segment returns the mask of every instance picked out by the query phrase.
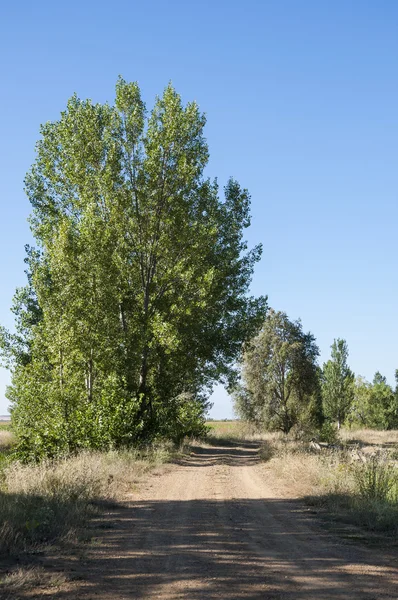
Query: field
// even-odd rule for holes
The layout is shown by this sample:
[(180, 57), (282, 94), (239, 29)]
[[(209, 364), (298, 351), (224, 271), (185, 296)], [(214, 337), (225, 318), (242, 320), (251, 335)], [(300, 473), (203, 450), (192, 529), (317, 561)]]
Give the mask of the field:
[(237, 420), (230, 420), (228, 421), (208, 421), (207, 425), (210, 431), (209, 434), (214, 435), (218, 437), (228, 437), (241, 436), (243, 431), (243, 426), (241, 422)]

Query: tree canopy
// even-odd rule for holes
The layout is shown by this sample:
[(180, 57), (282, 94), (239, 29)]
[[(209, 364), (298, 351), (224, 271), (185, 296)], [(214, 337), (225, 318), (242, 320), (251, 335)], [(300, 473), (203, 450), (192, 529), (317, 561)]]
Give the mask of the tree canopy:
[(270, 309), (259, 334), (246, 344), (242, 366), (242, 383), (236, 389), (234, 394), (236, 411), (241, 418), (272, 429), (278, 429), (287, 433), (310, 408), (312, 402), (313, 408), (321, 406), (317, 361), (319, 351), (312, 333), (303, 333), (301, 321), (290, 321), (286, 314)]
[(377, 371), (371, 384), (362, 377), (356, 377), (354, 388), (354, 397), (352, 407), (349, 416), (350, 422), (371, 428), (384, 429), (392, 429), (398, 427), (398, 384), (394, 392), (385, 377)]
[(177, 438), (201, 426), (211, 386), (216, 381), (232, 382), (243, 342), (257, 331), (265, 315), (266, 299), (247, 296), (254, 266), (261, 256), (261, 245), (248, 251), (243, 235), (250, 222), (250, 195), (233, 179), (228, 181), (221, 200), (217, 181), (210, 181), (202, 174), (210, 156), (204, 134), (205, 118), (194, 102), (184, 105), (171, 84), (157, 100), (152, 111), (148, 114), (137, 84), (118, 79), (115, 105), (99, 104), (73, 96), (58, 121), (43, 124), (37, 148), (37, 158), (26, 178), (26, 191), (33, 208), (30, 223), (37, 247), (27, 249), (28, 283), (15, 297), (16, 332), (13, 336), (3, 329), (1, 339), (3, 354), (14, 372), (9, 393), (15, 427), (33, 454), (48, 454), (83, 447), (117, 446), (160, 434)]

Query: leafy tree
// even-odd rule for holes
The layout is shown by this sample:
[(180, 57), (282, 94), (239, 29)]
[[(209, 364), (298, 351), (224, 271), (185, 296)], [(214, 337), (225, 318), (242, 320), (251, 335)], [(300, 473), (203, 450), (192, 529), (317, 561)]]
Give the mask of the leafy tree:
[(357, 376), (354, 383), (353, 394), (353, 401), (347, 417), (351, 425), (354, 423), (363, 426), (368, 426), (368, 422), (369, 404), (372, 386), (363, 376)]
[(322, 391), (325, 416), (337, 422), (338, 428), (340, 428), (350, 409), (354, 398), (354, 390), (353, 385), (354, 379), (354, 375), (347, 365), (348, 349), (346, 341), (342, 339), (338, 339), (333, 342), (332, 346), (331, 359), (323, 366), (323, 382)]
[(376, 372), (370, 392), (369, 398), (367, 424), (371, 427), (383, 429), (389, 429), (389, 410), (394, 401), (394, 393), (391, 387), (387, 383), (386, 378), (379, 373), (381, 372)]
[(218, 185), (202, 176), (209, 157), (203, 132), (205, 119), (194, 102), (185, 106), (170, 84), (148, 115), (137, 84), (118, 79), (115, 106), (96, 104), (72, 96), (59, 120), (42, 126), (36, 161), (26, 178), (26, 190), (33, 208), (30, 224), (38, 246), (28, 254), (28, 288), (17, 293), (15, 309), (18, 327), (16, 337), (3, 330), (1, 336), (3, 353), (13, 369), (12, 385), (9, 391), (15, 428), (37, 455), (88, 447), (116, 446), (159, 435), (177, 438), (194, 428), (194, 420), (201, 429), (211, 387), (214, 381), (232, 382), (242, 343), (257, 331), (265, 315), (266, 299), (247, 297), (254, 266), (262, 254), (260, 245), (249, 251), (242, 234), (250, 224), (250, 195), (231, 178), (224, 190), (224, 199), (220, 200)]
[(398, 429), (398, 369), (395, 372), (395, 380), (396, 384), (394, 392), (394, 396), (393, 401), (389, 409), (389, 421), (390, 427), (388, 428), (394, 429)]
[(368, 426), (380, 429), (391, 429), (398, 426), (398, 404), (397, 397), (391, 386), (387, 384), (387, 379), (378, 372), (376, 372), (370, 392), (369, 398), (367, 422)]
[(301, 321), (290, 321), (285, 313), (270, 310), (259, 334), (246, 344), (242, 363), (242, 384), (236, 388), (234, 393), (235, 409), (239, 416), (244, 419), (270, 429), (278, 429), (287, 434), (312, 404), (316, 408), (315, 412), (319, 411), (319, 404), (316, 400), (319, 391), (318, 368), (316, 363), (319, 351), (312, 333), (303, 333)]
[(367, 427), (379, 429), (390, 429), (398, 427), (398, 399), (397, 390), (394, 392), (391, 386), (387, 384), (386, 378), (379, 373), (381, 372), (376, 372), (372, 384), (368, 382), (362, 377), (358, 377), (355, 382), (354, 391), (354, 400), (350, 417), (350, 421)]

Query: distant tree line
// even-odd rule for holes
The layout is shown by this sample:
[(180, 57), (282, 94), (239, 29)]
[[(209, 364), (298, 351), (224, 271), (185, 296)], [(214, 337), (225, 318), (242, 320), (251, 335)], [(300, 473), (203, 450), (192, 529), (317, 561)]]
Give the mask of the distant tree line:
[(256, 424), (260, 428), (290, 432), (293, 427), (311, 434), (315, 432), (330, 432), (330, 425), (335, 423), (338, 429), (344, 424), (386, 429), (398, 428), (398, 370), (396, 374), (396, 388), (392, 388), (378, 371), (371, 384), (361, 377), (356, 378), (348, 366), (348, 348), (345, 340), (335, 339), (331, 347), (331, 358), (321, 368), (318, 364), (319, 350), (312, 333), (304, 333), (300, 321), (291, 321), (285, 313), (270, 309), (259, 333), (245, 345), (241, 369), (241, 382), (235, 387), (233, 395), (236, 413), (243, 419)]

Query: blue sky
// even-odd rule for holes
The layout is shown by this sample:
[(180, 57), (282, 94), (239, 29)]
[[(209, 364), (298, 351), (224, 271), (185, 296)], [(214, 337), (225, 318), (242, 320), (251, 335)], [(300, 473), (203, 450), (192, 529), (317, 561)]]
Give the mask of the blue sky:
[[(352, 370), (369, 378), (379, 369), (392, 384), (398, 361), (397, 277), (398, 169), (398, 3), (392, 0), (322, 0), (218, 1), (194, 3), (178, 1), (160, 2), (71, 2), (4, 3), (0, 23), (0, 70), (2, 89), (0, 96), (0, 257), (0, 323), (12, 326), (9, 308), (15, 287), (24, 284), (24, 244), (31, 241), (27, 221), (29, 205), (23, 191), (23, 178), (32, 163), (40, 123), (57, 118), (72, 93), (98, 101), (113, 101), (116, 76), (138, 81), (149, 107), (170, 79), (185, 101), (195, 99), (208, 117), (206, 132), (210, 150), (209, 176), (217, 176), (223, 185), (231, 174), (251, 191), (253, 220), (248, 237), (251, 245), (261, 241), (265, 249), (251, 288), (254, 294), (268, 294), (271, 307), (286, 311), (291, 318), (301, 317), (305, 329), (314, 332), (321, 350), (321, 360), (327, 360), (333, 338), (344, 337), (348, 343)], [(215, 393), (212, 417), (231, 417), (231, 403), (222, 389)], [(7, 409), (4, 391), (9, 375), (0, 371), (0, 415)]]

